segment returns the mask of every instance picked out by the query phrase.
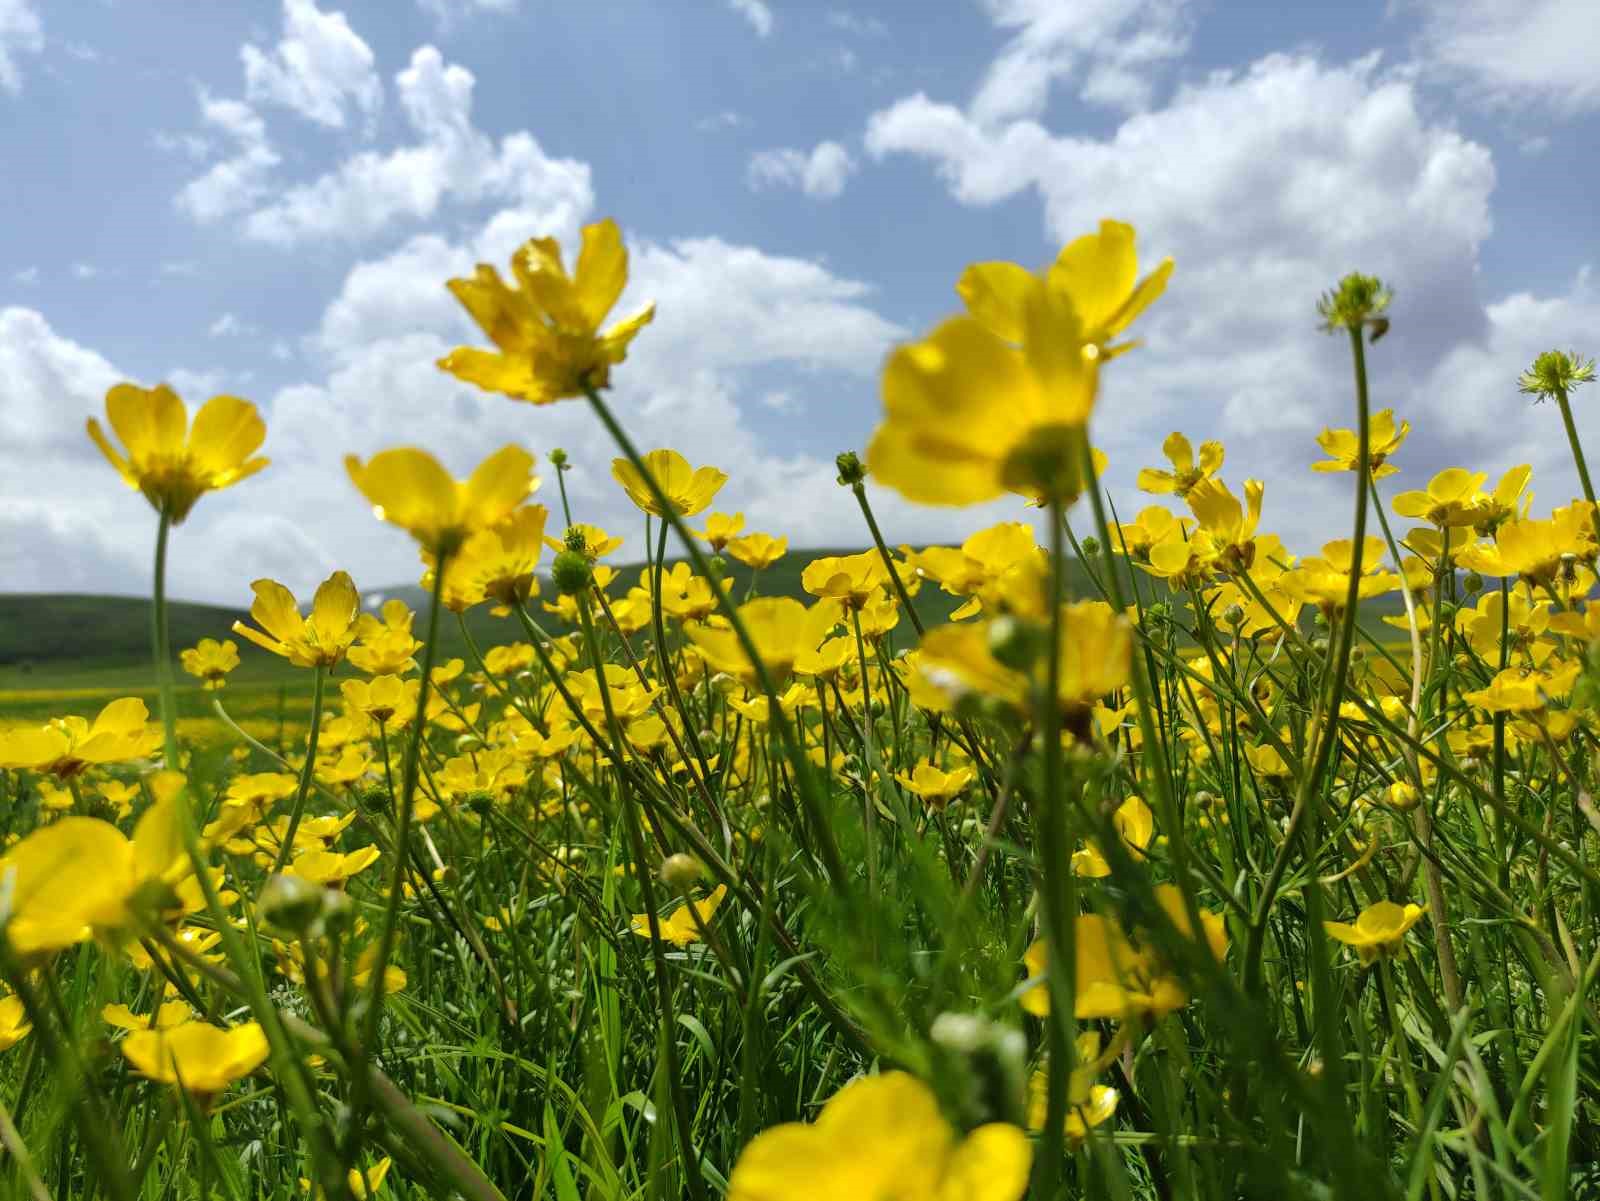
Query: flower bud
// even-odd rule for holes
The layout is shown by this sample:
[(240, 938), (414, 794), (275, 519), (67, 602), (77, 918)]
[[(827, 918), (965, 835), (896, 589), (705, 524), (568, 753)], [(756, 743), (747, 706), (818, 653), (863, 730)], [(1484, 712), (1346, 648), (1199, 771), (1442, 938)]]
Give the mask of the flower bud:
[(564, 550), (555, 556), (552, 566), (552, 578), (558, 591), (565, 595), (578, 595), (589, 587), (593, 578), (593, 570), (588, 560), (582, 553), (570, 550)]
[(1462, 584), (1464, 591), (1469, 595), (1474, 595), (1482, 591), (1484, 584), (1484, 579), (1478, 572), (1469, 572), (1463, 577)]
[(1408, 812), (1416, 807), (1420, 800), (1420, 795), (1415, 786), (1405, 781), (1397, 781), (1388, 789), (1388, 797), (1390, 805), (1401, 812)]
[(558, 447), (551, 450), (548, 455), (550, 463), (559, 470), (566, 470), (569, 466), (569, 459), (564, 449)]
[(263, 926), (294, 937), (305, 937), (322, 914), (326, 889), (298, 876), (279, 874), (269, 878), (260, 890), (257, 903), (257, 918)]
[(1228, 605), (1224, 610), (1222, 616), (1224, 621), (1228, 626), (1236, 629), (1244, 624), (1246, 614), (1243, 607), (1236, 602)]
[(681, 852), (667, 856), (663, 861), (659, 870), (660, 879), (670, 887), (680, 892), (684, 892), (701, 879), (704, 873), (704, 865), (694, 856)]
[(837, 472), (837, 482), (843, 487), (853, 487), (862, 483), (865, 475), (865, 469), (858, 455), (851, 450), (837, 454), (835, 461)]

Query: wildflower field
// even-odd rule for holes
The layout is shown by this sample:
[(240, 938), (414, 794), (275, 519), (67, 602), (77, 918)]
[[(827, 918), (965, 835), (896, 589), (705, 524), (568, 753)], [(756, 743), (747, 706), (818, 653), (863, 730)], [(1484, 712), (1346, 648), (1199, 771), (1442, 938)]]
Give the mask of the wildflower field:
[[(1427, 433), (1368, 400), (1368, 361), (1408, 335), (1379, 280), (1354, 273), (1304, 304), (1305, 319), (1348, 345), (1352, 388), (1305, 463), (1348, 482), (1351, 524), (1294, 549), (1269, 532), (1273, 498), (1200, 429), (1150, 447), (1141, 512), (1116, 515), (1098, 485), (1097, 408), (1174, 267), (1138, 263), (1133, 228), (1108, 219), (1044, 268), (977, 262), (954, 283), (963, 310), (887, 358), (877, 432), (836, 467), (861, 510), (861, 551), (810, 556), (716, 506), (731, 464), (635, 444), (605, 399), (654, 308), (611, 319), (629, 259), (612, 221), (586, 226), (574, 265), (548, 237), (448, 285), (486, 337), (441, 359), (440, 369), (526, 406), (527, 446), (539, 445), (541, 405), (586, 405), (617, 446), (611, 473), (649, 531), (642, 554), (568, 505), (563, 451), (488, 446), (468, 479), (454, 479), (423, 446), (347, 459), (351, 500), (415, 538), (427, 602), (365, 608), (350, 576), (336, 571), (309, 598), (257, 579), (249, 620), (175, 647), (164, 584), (193, 506), (268, 467), (266, 425), (248, 400), (218, 395), (192, 412), (169, 387), (113, 386), (88, 433), (114, 469), (83, 483), (148, 501), (155, 570), (148, 671), (0, 694), (0, 1192), (32, 1201), (396, 1197), (736, 1201), (1016, 1201), (1020, 1198), (1519, 1198), (1599, 1195), (1600, 813), (1594, 803), (1600, 607), (1591, 609), (1600, 518), (1570, 406), (1594, 366), (1565, 350), (1505, 370), (1570, 447), (1585, 495), (1535, 507), (1531, 471), (1441, 470), (1422, 491), (1392, 492), (1384, 480)], [(1015, 516), (950, 547), (904, 547), (871, 508), (886, 490), (927, 506), (1010, 501)], [(277, 657), (241, 671), (240, 648)]]

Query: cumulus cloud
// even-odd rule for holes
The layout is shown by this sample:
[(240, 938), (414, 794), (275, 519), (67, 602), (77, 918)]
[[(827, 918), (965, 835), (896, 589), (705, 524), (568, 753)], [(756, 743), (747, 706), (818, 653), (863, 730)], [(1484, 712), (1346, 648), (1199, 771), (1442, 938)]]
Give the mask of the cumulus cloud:
[(309, 120), (331, 128), (345, 127), (347, 109), (353, 106), (371, 121), (382, 106), (383, 93), (371, 48), (351, 27), (343, 12), (322, 12), (313, 0), (283, 0), (284, 35), (275, 48), (267, 52), (250, 43), (240, 49), (249, 101), (274, 104), (293, 110)]
[(1077, 77), (1079, 97), (1087, 102), (1130, 111), (1144, 107), (1150, 100), (1155, 69), (1182, 56), (1189, 46), (1187, 0), (1081, 0), (1067, 5), (1054, 0), (982, 0), (996, 26), (1015, 32), (986, 73), (971, 104), (974, 117), (984, 122), (1040, 115), (1055, 82)]
[(728, 7), (745, 19), (760, 37), (768, 37), (774, 29), (774, 16), (769, 5), (762, 0), (728, 0)]
[(367, 237), (402, 219), (419, 220), (433, 216), (447, 199), (462, 203), (510, 202), (521, 215), (561, 228), (593, 202), (589, 166), (575, 160), (548, 157), (532, 134), (522, 131), (503, 137), (498, 144), (474, 126), (471, 113), (474, 76), (464, 67), (446, 62), (436, 47), (424, 46), (415, 51), (408, 66), (395, 77), (397, 92), (416, 141), (386, 154), (365, 151), (346, 160), (335, 170), (307, 184), (288, 188), (279, 198), (250, 212), (243, 227), (248, 238), (284, 247), (315, 239)]
[(439, 27), (444, 30), (452, 29), (457, 23), (478, 13), (508, 14), (517, 10), (519, 0), (417, 0), (418, 7), (432, 15)]
[(1538, 103), (1566, 113), (1600, 109), (1600, 74), (1595, 71), (1594, 52), (1597, 12), (1590, 0), (1418, 0), (1425, 21), (1420, 45), (1426, 62), (1439, 74), (1464, 84), (1470, 93), (1496, 105)]
[(233, 143), (233, 153), (215, 163), (204, 173), (186, 183), (175, 198), (177, 208), (199, 223), (210, 223), (250, 207), (265, 191), (272, 171), (281, 160), (268, 141), (265, 123), (251, 106), (240, 100), (212, 97), (202, 91), (200, 98), (202, 121), (224, 134)]
[(856, 170), (856, 164), (844, 146), (834, 141), (822, 141), (809, 152), (792, 148), (773, 149), (757, 152), (751, 157), (747, 172), (748, 183), (754, 188), (777, 186), (797, 187), (808, 196), (819, 199), (833, 199), (842, 194), (849, 176)]
[[(1377, 402), (1415, 418), (1419, 431), (1397, 460), (1410, 487), (1451, 461), (1496, 471), (1532, 454), (1533, 440), (1512, 450), (1504, 416), (1516, 374), (1544, 344), (1559, 344), (1594, 305), (1587, 277), (1565, 298), (1506, 297), (1487, 304), (1478, 281), (1479, 252), (1490, 232), (1495, 169), (1489, 150), (1433, 116), (1406, 72), (1384, 72), (1376, 56), (1335, 64), (1311, 55), (1270, 55), (1243, 69), (1219, 72), (1179, 90), (1165, 105), (1130, 116), (1102, 137), (1057, 133), (1033, 117), (999, 120), (917, 93), (873, 115), (865, 136), (869, 154), (915, 156), (931, 164), (959, 203), (984, 207), (1024, 193), (1038, 198), (1049, 245), (1058, 246), (1112, 216), (1136, 224), (1146, 269), (1162, 254), (1175, 254), (1178, 266), (1167, 295), (1139, 324), (1147, 346), (1108, 369), (1094, 436), (1113, 459), (1108, 481), (1123, 512), (1150, 502), (1129, 487), (1138, 468), (1155, 460), (1161, 438), (1176, 424), (1193, 436), (1226, 439), (1230, 474), (1267, 480), (1267, 522), (1312, 547), (1347, 521), (1344, 477), (1307, 477), (1319, 429), (1353, 423), (1347, 347), (1316, 332), (1314, 299), (1350, 269), (1377, 273), (1395, 288), (1394, 330), (1369, 356)], [(1481, 396), (1482, 421), (1463, 421), (1457, 397)], [(1565, 471), (1552, 454), (1548, 470)]]
[(31, 0), (0, 0), (0, 90), (14, 95), (20, 92), (22, 85), (22, 74), (17, 55), (40, 53), (44, 45), (43, 25)]

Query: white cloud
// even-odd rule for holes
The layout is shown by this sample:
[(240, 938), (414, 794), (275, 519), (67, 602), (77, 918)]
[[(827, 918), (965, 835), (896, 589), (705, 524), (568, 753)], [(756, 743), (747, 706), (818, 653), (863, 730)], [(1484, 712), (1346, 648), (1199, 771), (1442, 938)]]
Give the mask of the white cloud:
[(770, 35), (774, 26), (774, 18), (770, 5), (763, 0), (728, 0), (729, 7), (748, 22), (760, 37), (764, 38)]
[(158, 131), (152, 135), (152, 144), (160, 151), (171, 154), (179, 154), (196, 161), (205, 160), (211, 153), (212, 148), (210, 140), (198, 134), (188, 133), (176, 133), (169, 131)]
[(400, 219), (420, 220), (433, 216), (447, 198), (462, 203), (511, 202), (524, 219), (562, 230), (593, 201), (588, 165), (547, 156), (532, 135), (523, 130), (502, 138), (498, 145), (473, 125), (471, 115), (474, 75), (459, 64), (446, 64), (438, 49), (426, 45), (414, 52), (409, 66), (395, 77), (399, 98), (418, 141), (386, 154), (362, 152), (313, 182), (288, 189), (281, 197), (249, 214), (244, 231), (252, 239), (285, 246), (320, 238), (354, 239), (369, 236)]
[(1541, 103), (1567, 113), (1600, 108), (1600, 73), (1595, 70), (1594, 43), (1600, 25), (1594, 0), (1417, 0), (1425, 15), (1421, 49), (1428, 64), (1441, 74), (1464, 83), (1470, 91), (1493, 104)]
[(192, 406), (221, 392), (226, 373), (220, 369), (214, 368), (200, 370), (178, 367), (166, 373), (164, 380), (182, 397), (188, 400)]
[(269, 52), (247, 43), (241, 50), (248, 100), (284, 106), (319, 124), (334, 128), (344, 128), (347, 108), (352, 105), (367, 117), (369, 125), (383, 105), (382, 85), (376, 73), (373, 51), (353, 29), (342, 12), (322, 12), (313, 0), (284, 0), (284, 33), (276, 48)]
[(11, 276), (15, 282), (29, 286), (35, 285), (39, 281), (40, 271), (36, 265), (14, 271)]
[(417, 0), (418, 7), (431, 14), (441, 29), (448, 30), (458, 22), (481, 12), (507, 14), (516, 11), (519, 0)]
[(889, 32), (887, 24), (880, 18), (858, 14), (847, 10), (828, 10), (825, 16), (826, 24), (830, 27), (861, 37), (885, 37)]
[(256, 327), (239, 319), (233, 312), (225, 312), (212, 322), (208, 329), (208, 336), (215, 338), (246, 336), (256, 332)]
[(75, 262), (70, 269), (73, 276), (81, 280), (87, 280), (95, 277), (100, 273), (97, 267), (84, 262)]
[(741, 114), (731, 110), (725, 110), (711, 116), (703, 118), (696, 122), (697, 131), (708, 132), (744, 127), (750, 124), (749, 119)]
[(1052, 85), (1058, 81), (1079, 76), (1078, 96), (1087, 102), (1132, 111), (1150, 103), (1153, 70), (1182, 56), (1189, 45), (1187, 11), (1190, 0), (1076, 0), (1068, 5), (1055, 0), (982, 0), (996, 26), (1016, 31), (987, 72), (972, 102), (972, 116), (983, 123), (1042, 114)]
[(175, 200), (178, 209), (199, 223), (210, 223), (249, 207), (266, 191), (269, 175), (281, 160), (268, 141), (264, 122), (251, 106), (239, 100), (214, 98), (203, 92), (200, 96), (202, 120), (228, 137), (234, 143), (234, 153), (184, 185)]
[(21, 91), (22, 77), (16, 56), (22, 54), (37, 54), (43, 49), (44, 39), (42, 23), (30, 0), (0, 0), (0, 91), (16, 94)]
[(792, 148), (773, 149), (757, 152), (750, 159), (747, 175), (751, 187), (780, 186), (799, 187), (806, 195), (819, 199), (834, 199), (842, 193), (849, 177), (857, 166), (843, 145), (833, 141), (823, 141), (808, 152)]
[[(1096, 438), (1112, 457), (1111, 480), (1123, 510), (1150, 502), (1128, 488), (1138, 467), (1155, 461), (1160, 440), (1177, 423), (1193, 436), (1226, 438), (1231, 471), (1267, 479), (1268, 522), (1314, 546), (1344, 524), (1345, 489), (1330, 477), (1306, 477), (1320, 427), (1351, 423), (1348, 354), (1341, 342), (1316, 332), (1315, 298), (1353, 268), (1376, 273), (1395, 287), (1394, 332), (1369, 355), (1381, 404), (1424, 411), (1432, 402), (1427, 382), (1436, 365), (1461, 347), (1492, 342), (1496, 314), (1479, 299), (1478, 254), (1490, 231), (1495, 167), (1487, 149), (1430, 117), (1411, 78), (1383, 73), (1375, 56), (1336, 66), (1309, 56), (1272, 55), (1243, 70), (1217, 73), (1178, 92), (1166, 106), (1129, 117), (1103, 137), (1060, 136), (1032, 118), (985, 122), (959, 108), (915, 94), (872, 116), (865, 140), (870, 154), (912, 154), (932, 163), (959, 203), (981, 207), (1027, 192), (1040, 200), (1050, 245), (1058, 246), (1112, 216), (1135, 224), (1145, 265), (1170, 252), (1178, 263), (1168, 294), (1139, 324), (1147, 346), (1109, 370)], [(1485, 425), (1461, 441), (1458, 418), (1418, 433), (1399, 460), (1409, 482), (1444, 465), (1442, 455), (1498, 457), (1502, 427)], [(1492, 365), (1500, 380), (1527, 365), (1513, 360)]]

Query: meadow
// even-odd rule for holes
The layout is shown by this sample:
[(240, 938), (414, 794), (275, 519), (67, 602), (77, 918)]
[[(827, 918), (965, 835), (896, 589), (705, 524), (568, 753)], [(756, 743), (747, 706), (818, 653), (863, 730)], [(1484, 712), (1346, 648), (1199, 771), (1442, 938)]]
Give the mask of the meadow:
[[(863, 515), (859, 547), (801, 551), (716, 505), (728, 475), (693, 448), (637, 448), (606, 399), (652, 309), (608, 323), (629, 263), (615, 224), (588, 225), (572, 270), (548, 238), (449, 286), (492, 345), (457, 349), (439, 368), (525, 406), (531, 443), (545, 404), (586, 405), (617, 444), (612, 476), (646, 524), (645, 561), (622, 562), (617, 539), (570, 508), (559, 450), (538, 498), (531, 454), (494, 447), (464, 481), (415, 446), (347, 460), (353, 498), (416, 539), (422, 578), (372, 608), (337, 571), (309, 597), (257, 580), (248, 612), (174, 604), (164, 594), (172, 531), (213, 490), (250, 486), (268, 430), (249, 401), (217, 396), (193, 411), (167, 387), (114, 386), (90, 434), (151, 524), (155, 588), (150, 600), (35, 596), (0, 603), (0, 1194), (36, 1201), (419, 1197), (572, 1201), (1054, 1201), (1058, 1198), (1528, 1198), (1600, 1195), (1596, 704), (1600, 702), (1600, 607), (1591, 611), (1600, 520), (1570, 408), (1594, 365), (1566, 350), (1507, 367), (1507, 391), (1541, 399), (1552, 439), (1567, 439), (1585, 495), (1535, 514), (1530, 473), (1449, 468), (1412, 492), (1385, 483), (1424, 431), (1368, 400), (1368, 359), (1406, 335), (1379, 280), (1355, 273), (1305, 301), (1306, 320), (1349, 346), (1352, 394), (1305, 458), (1349, 487), (1351, 524), (1294, 551), (1266, 529), (1275, 502), (1217, 442), (1175, 432), (1139, 466), (1147, 507), (1115, 515), (1098, 485), (1097, 407), (1174, 267), (1139, 265), (1131, 227), (1107, 220), (1042, 270), (979, 262), (956, 282), (964, 310), (889, 356), (877, 431), (836, 468)], [(905, 547), (872, 511), (882, 491), (949, 508), (1008, 498), (1015, 514), (952, 547)]]

